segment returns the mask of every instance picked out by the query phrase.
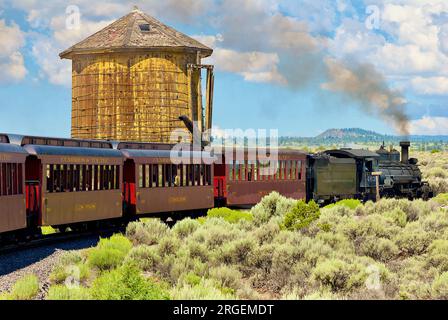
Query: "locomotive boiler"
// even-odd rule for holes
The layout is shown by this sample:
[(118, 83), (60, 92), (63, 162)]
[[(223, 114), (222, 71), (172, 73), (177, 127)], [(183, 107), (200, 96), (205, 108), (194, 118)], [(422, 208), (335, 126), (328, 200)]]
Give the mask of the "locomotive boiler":
[(421, 198), (426, 200), (432, 197), (433, 193), (427, 182), (422, 180), (422, 174), (420, 169), (418, 166), (418, 159), (414, 158), (409, 158), (409, 152), (410, 142), (405, 141), (400, 143), (401, 149), (401, 160), (400, 157), (400, 152), (392, 148), (388, 151), (383, 144), (377, 152), (380, 156), (379, 161), (379, 169), (382, 173), (380, 180), (381, 180), (381, 194), (385, 197), (406, 197), (410, 199)]

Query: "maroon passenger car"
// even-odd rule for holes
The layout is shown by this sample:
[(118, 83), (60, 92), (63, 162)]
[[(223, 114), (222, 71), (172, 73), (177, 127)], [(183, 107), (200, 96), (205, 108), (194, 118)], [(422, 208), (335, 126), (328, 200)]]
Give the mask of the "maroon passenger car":
[(124, 199), (125, 215), (137, 215), (158, 214), (187, 211), (192, 212), (203, 211), (214, 207), (213, 186), (213, 169), (208, 153), (198, 151), (182, 153), (183, 163), (178, 163), (172, 159), (169, 146), (146, 144), (133, 144), (121, 143), (118, 147), (125, 157), (124, 176)]
[[(295, 199), (306, 199), (306, 164), (307, 154), (303, 152), (290, 150), (278, 150), (278, 159), (273, 162), (270, 157), (266, 152), (258, 152), (256, 159), (253, 159), (254, 152), (246, 149), (244, 151), (236, 150), (233, 153), (233, 159), (226, 158), (226, 154), (221, 154), (221, 164), (214, 164), (214, 192), (216, 201), (218, 205), (231, 206), (249, 206), (257, 204), (263, 197), (272, 192), (276, 191), (287, 197)], [(238, 158), (238, 154), (244, 154), (244, 160), (233, 160)], [(267, 167), (271, 167), (275, 169), (267, 175)]]
[(29, 154), (26, 163), (26, 183), (30, 199), (35, 199), (34, 204), (31, 200), (28, 210), (30, 216), (34, 216), (33, 225), (62, 227), (67, 226), (75, 227), (89, 222), (121, 218), (122, 214), (122, 201), (121, 182), (123, 162), (122, 154), (117, 150), (112, 149), (112, 145), (107, 142), (102, 142), (51, 138), (25, 137), (23, 140), (24, 148)]
[(10, 144), (7, 136), (0, 136), (0, 222), (0, 233), (8, 232), (26, 228), (27, 219), (26, 216), (26, 205), (24, 177), (25, 169), (25, 161), (27, 154), (25, 150), (19, 146)]

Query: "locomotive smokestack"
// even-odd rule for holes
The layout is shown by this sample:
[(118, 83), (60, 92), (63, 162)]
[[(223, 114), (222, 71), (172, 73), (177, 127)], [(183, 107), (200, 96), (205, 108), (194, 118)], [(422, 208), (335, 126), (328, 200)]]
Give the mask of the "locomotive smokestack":
[(409, 148), (411, 144), (409, 141), (404, 141), (400, 143), (400, 145), (402, 149), (401, 162), (404, 164), (408, 164), (409, 160)]

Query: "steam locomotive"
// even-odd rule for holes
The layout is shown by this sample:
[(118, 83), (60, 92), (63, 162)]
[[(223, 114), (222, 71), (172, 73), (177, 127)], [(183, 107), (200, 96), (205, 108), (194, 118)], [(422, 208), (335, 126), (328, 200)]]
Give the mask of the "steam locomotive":
[[(377, 152), (351, 149), (329, 150), (318, 155), (292, 150), (278, 150), (278, 157), (272, 158), (266, 150), (236, 149), (229, 153), (191, 149), (187, 144), (182, 154), (182, 162), (173, 162), (173, 145), (165, 144), (81, 140), (0, 134), (0, 242), (38, 237), (42, 226), (52, 226), (62, 231), (95, 229), (105, 225), (121, 225), (144, 216), (168, 217), (174, 213), (181, 216), (196, 212), (202, 213), (217, 206), (241, 207), (255, 205), (266, 195), (274, 191), (290, 198), (312, 200), (324, 204), (347, 198), (366, 200), (375, 200), (379, 191), (381, 196), (415, 197), (430, 198), (432, 193), (428, 185), (423, 181), (415, 159), (409, 159), (409, 143), (402, 143), (402, 158), (396, 150), (386, 151), (384, 146)], [(276, 168), (268, 174), (264, 173), (267, 167)]]

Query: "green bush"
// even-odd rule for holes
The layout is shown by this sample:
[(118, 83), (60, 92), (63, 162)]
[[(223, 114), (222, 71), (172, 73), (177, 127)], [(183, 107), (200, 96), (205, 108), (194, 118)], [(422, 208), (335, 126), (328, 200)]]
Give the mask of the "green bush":
[(141, 245), (136, 247), (131, 250), (126, 258), (125, 263), (132, 263), (136, 265), (144, 271), (153, 272), (157, 272), (158, 266), (161, 262), (161, 258), (158, 252), (158, 249), (154, 246)]
[(297, 202), (295, 206), (291, 210), (291, 211), (286, 214), (283, 225), (286, 229), (291, 231), (298, 230), (308, 227), (311, 223), (319, 218), (320, 214), (320, 210), (318, 205), (313, 201), (309, 202), (308, 204), (302, 200)]
[(448, 205), (448, 193), (440, 193), (442, 194), (438, 194), (433, 200), (434, 201), (441, 205), (446, 206)]
[(122, 235), (115, 235), (108, 239), (100, 239), (98, 246), (90, 250), (88, 257), (88, 264), (101, 270), (109, 270), (118, 266), (122, 263), (124, 259), (132, 247), (132, 243), (127, 238)]
[(345, 200), (341, 200), (336, 203), (328, 205), (325, 208), (329, 209), (338, 206), (343, 206), (348, 208), (352, 210), (354, 210), (360, 206), (362, 205), (361, 201), (356, 199), (343, 199)]
[(169, 300), (169, 294), (163, 286), (149, 279), (145, 279), (137, 267), (130, 264), (126, 264), (114, 270), (105, 272), (95, 280), (91, 288), (91, 294), (94, 299), (99, 300)]
[(275, 217), (279, 217), (283, 218), (292, 208), (295, 204), (297, 200), (289, 199), (281, 195), (277, 192), (272, 192), (272, 193), (262, 198), (261, 202), (259, 203), (251, 209), (251, 212), (257, 225), (263, 224), (268, 222), (271, 218)]
[(245, 266), (248, 265), (248, 260), (256, 245), (256, 241), (250, 237), (238, 239), (223, 245), (218, 252), (218, 258), (222, 263), (229, 264), (233, 264)]
[(92, 298), (90, 294), (89, 289), (82, 287), (73, 288), (69, 288), (64, 285), (55, 285), (50, 287), (46, 299), (49, 300), (91, 300)]
[(209, 218), (221, 218), (230, 223), (237, 223), (242, 220), (251, 221), (253, 220), (253, 217), (251, 213), (228, 209), (230, 208), (213, 208), (208, 211), (207, 216)]
[(237, 297), (232, 293), (222, 288), (219, 288), (219, 284), (212, 280), (208, 279), (202, 279), (198, 285), (192, 285), (184, 283), (174, 288), (171, 292), (171, 296), (173, 300), (233, 300)]
[(241, 283), (242, 275), (236, 268), (227, 266), (226, 265), (222, 265), (218, 267), (211, 268), (209, 272), (210, 274), (210, 278), (215, 280), (221, 288), (228, 288), (232, 289), (236, 291), (241, 287)]
[(393, 241), (385, 238), (378, 238), (369, 236), (360, 243), (359, 248), (359, 252), (361, 255), (365, 255), (370, 257), (378, 261), (387, 262), (394, 258), (398, 256), (399, 252), (398, 248)]
[(191, 235), (192, 234), (200, 227), (200, 223), (196, 220), (194, 220), (190, 218), (186, 218), (176, 223), (172, 230), (179, 238), (184, 239)]
[(416, 255), (423, 254), (431, 243), (432, 239), (431, 234), (425, 231), (416, 221), (407, 225), (400, 234), (396, 235), (395, 242), (401, 251), (408, 255)]
[(63, 283), (68, 277), (72, 276), (77, 277), (79, 281), (84, 281), (88, 279), (90, 275), (91, 271), (88, 265), (81, 263), (79, 263), (74, 265), (70, 265), (60, 264), (55, 267), (49, 277), (49, 280), (54, 283)]
[(23, 277), (16, 282), (13, 286), (10, 293), (6, 293), (3, 298), (6, 300), (30, 300), (34, 299), (37, 295), (39, 290), (39, 282), (38, 278), (34, 275), (29, 274)]
[(132, 241), (136, 244), (143, 244), (151, 246), (152, 245), (158, 244), (159, 240), (169, 233), (169, 229), (167, 225), (157, 219), (149, 219), (148, 221), (142, 222), (133, 222), (128, 225), (126, 232), (126, 236)]
[(402, 228), (406, 226), (407, 222), (407, 214), (403, 211), (401, 209), (397, 208), (396, 210), (390, 211), (384, 213), (383, 216), (390, 220), (393, 223), (397, 225)]
[(274, 238), (278, 235), (280, 231), (280, 227), (278, 223), (271, 221), (271, 222), (261, 225), (260, 227), (253, 231), (253, 235), (260, 245), (265, 243), (269, 243), (273, 241)]
[(439, 276), (435, 279), (432, 285), (432, 294), (433, 298), (443, 300), (448, 300), (448, 272), (445, 272)]
[(363, 275), (364, 277), (362, 267), (356, 264), (349, 264), (342, 260), (338, 259), (331, 259), (318, 263), (313, 272), (314, 279), (324, 286), (332, 290), (333, 292), (346, 291), (360, 285), (364, 282)]
[(169, 255), (175, 254), (179, 249), (180, 245), (180, 241), (175, 237), (171, 236), (166, 236), (159, 241), (158, 250), (159, 255), (162, 257)]

